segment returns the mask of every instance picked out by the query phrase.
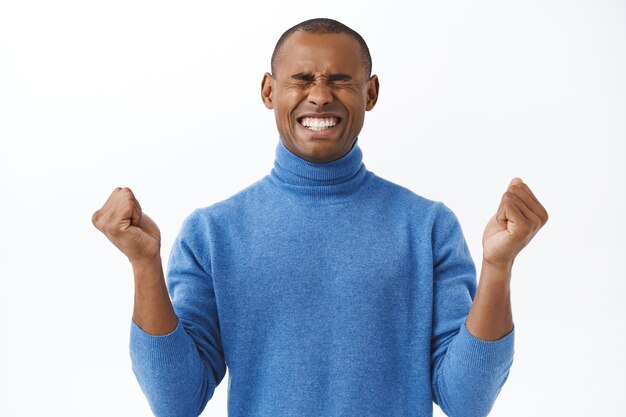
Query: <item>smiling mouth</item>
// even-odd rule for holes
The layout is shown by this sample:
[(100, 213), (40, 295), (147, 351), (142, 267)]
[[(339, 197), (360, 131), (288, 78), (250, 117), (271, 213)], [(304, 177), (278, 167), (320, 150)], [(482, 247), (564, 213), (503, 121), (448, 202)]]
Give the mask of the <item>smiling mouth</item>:
[(322, 118), (312, 117), (301, 117), (298, 121), (302, 126), (310, 130), (317, 131), (327, 130), (331, 129), (337, 125), (340, 121), (342, 120), (336, 117), (326, 117)]

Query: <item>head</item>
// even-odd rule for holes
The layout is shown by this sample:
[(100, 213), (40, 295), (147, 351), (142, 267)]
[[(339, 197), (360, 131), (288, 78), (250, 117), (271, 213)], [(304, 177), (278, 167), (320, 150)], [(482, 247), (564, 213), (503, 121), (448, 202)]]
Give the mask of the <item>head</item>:
[(301, 23), (287, 30), (278, 41), (272, 55), (271, 73), (265, 73), (262, 83), (262, 98), (266, 108), (274, 110), (277, 128), (286, 147), (293, 153), (306, 160), (316, 163), (326, 163), (340, 158), (351, 150), (363, 126), (365, 113), (373, 108), (377, 100), (379, 88), (378, 77), (371, 74), (371, 58), (366, 44), (359, 34), (339, 22), (329, 19), (313, 19)]

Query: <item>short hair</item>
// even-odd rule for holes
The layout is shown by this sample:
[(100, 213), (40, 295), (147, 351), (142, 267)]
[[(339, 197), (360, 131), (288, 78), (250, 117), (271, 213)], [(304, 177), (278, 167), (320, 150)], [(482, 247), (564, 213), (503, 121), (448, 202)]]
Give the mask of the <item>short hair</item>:
[(316, 18), (304, 21), (292, 27), (283, 33), (276, 45), (272, 54), (271, 61), (271, 69), (272, 73), (276, 73), (276, 66), (277, 62), (280, 57), (280, 49), (287, 38), (296, 31), (300, 31), (319, 34), (334, 34), (345, 33), (357, 40), (361, 47), (362, 56), (368, 78), (371, 76), (372, 66), (372, 61), (368, 46), (363, 38), (355, 31), (342, 23), (332, 19), (326, 18)]

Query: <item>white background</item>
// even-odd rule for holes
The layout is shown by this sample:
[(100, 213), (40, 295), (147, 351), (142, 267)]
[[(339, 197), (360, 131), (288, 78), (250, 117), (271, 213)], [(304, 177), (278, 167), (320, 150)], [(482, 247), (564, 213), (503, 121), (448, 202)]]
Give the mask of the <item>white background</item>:
[[(226, 198), (270, 172), (278, 139), (273, 114), (262, 106), (259, 85), (277, 38), (290, 26), (312, 17), (334, 17), (358, 31), (369, 44), (381, 86), (378, 106), (368, 114), (359, 141), (367, 168), (426, 197), (445, 202), (459, 217), (476, 263), (480, 261), (482, 232), (512, 177), (519, 176), (527, 182), (551, 215), (548, 223), (517, 259), (512, 284), (517, 353), (510, 375), (492, 411), (491, 416), (626, 416), (625, 257), (626, 4), (619, 1), (505, 1), (317, 2), (267, 1), (263, 2), (47, 1), (1, 0), (0, 13), (0, 416), (147, 416), (152, 415), (129, 366), (128, 339), (132, 309), (132, 273), (127, 259), (91, 224), (91, 217), (116, 186), (129, 186), (163, 233), (162, 254), (165, 261), (183, 220), (192, 210)], [(202, 415), (226, 416), (227, 375)]]

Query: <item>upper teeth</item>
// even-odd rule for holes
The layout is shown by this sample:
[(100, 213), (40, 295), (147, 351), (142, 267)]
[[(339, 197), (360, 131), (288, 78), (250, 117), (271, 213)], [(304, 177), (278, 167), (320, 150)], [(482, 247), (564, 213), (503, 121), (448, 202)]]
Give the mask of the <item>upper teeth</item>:
[(335, 126), (338, 122), (337, 118), (332, 117), (328, 118), (324, 118), (304, 117), (300, 123), (305, 127), (315, 130), (321, 130), (326, 128)]

